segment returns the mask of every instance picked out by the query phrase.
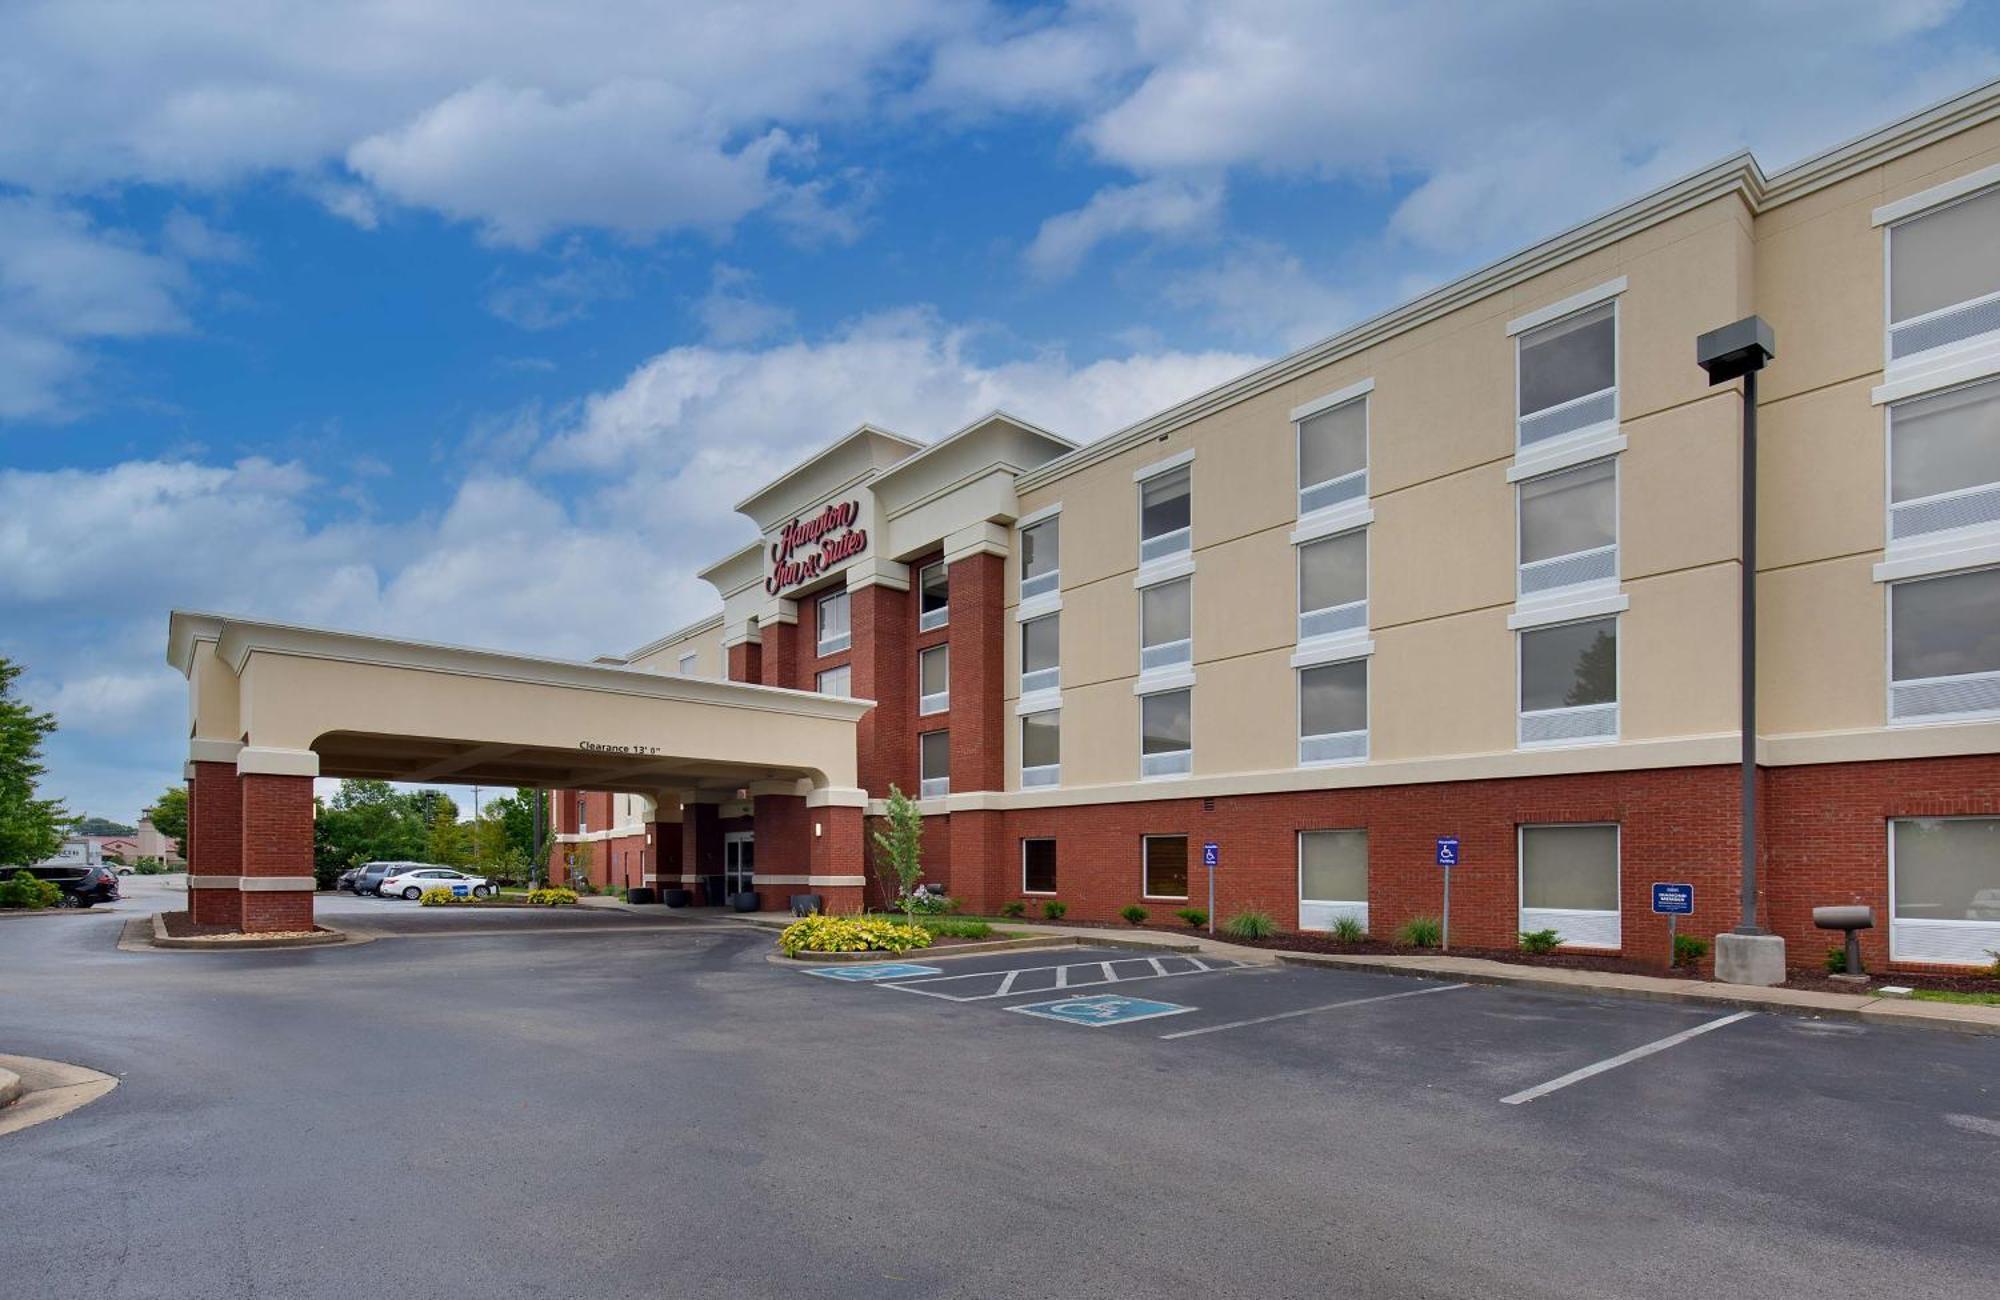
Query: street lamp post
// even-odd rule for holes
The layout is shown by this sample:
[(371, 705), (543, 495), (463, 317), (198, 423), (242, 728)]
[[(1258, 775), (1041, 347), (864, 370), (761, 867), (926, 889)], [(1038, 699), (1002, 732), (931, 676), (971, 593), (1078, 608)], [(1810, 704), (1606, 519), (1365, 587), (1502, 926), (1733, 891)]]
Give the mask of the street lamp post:
[(1742, 379), (1742, 413), (1740, 624), (1740, 874), (1739, 923), (1730, 933), (1717, 935), (1716, 972), (1719, 981), (1772, 986), (1785, 979), (1783, 937), (1766, 933), (1757, 923), (1756, 715), (1757, 431), (1757, 379), (1762, 367), (1775, 356), (1775, 336), (1769, 324), (1754, 315), (1699, 336), (1696, 342), (1697, 361), (1713, 386)]

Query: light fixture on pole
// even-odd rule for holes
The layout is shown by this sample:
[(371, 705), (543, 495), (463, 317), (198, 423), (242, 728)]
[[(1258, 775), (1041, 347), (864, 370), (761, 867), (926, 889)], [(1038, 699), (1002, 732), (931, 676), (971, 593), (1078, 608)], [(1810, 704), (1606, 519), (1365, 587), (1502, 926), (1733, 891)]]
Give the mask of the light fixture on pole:
[(1740, 915), (1734, 931), (1716, 936), (1716, 976), (1721, 981), (1771, 986), (1785, 979), (1783, 939), (1763, 931), (1757, 922), (1756, 719), (1757, 429), (1757, 384), (1759, 371), (1775, 356), (1775, 336), (1769, 324), (1754, 315), (1698, 336), (1695, 356), (1712, 386), (1742, 379), (1742, 412), (1740, 622), (1740, 691), (1741, 729), (1740, 784)]

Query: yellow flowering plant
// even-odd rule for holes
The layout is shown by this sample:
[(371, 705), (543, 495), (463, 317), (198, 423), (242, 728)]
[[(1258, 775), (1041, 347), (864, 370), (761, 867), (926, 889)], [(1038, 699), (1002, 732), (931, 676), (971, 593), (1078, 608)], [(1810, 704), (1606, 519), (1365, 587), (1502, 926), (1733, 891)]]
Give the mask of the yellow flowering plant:
[(788, 956), (796, 956), (803, 952), (849, 952), (882, 951), (898, 953), (931, 945), (932, 935), (921, 926), (872, 918), (829, 916), (814, 913), (791, 924), (780, 934), (780, 948)]

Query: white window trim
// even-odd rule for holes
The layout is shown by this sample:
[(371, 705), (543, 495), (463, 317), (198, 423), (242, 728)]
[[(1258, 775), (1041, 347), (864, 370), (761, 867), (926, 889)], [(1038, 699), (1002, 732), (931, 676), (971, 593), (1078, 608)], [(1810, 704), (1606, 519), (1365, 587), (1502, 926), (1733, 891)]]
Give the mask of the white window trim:
[(1871, 225), (1878, 227), (1891, 225), (1973, 194), (2000, 182), (2000, 163), (1967, 174), (1875, 208), (1871, 218)]
[[(823, 592), (813, 599), (816, 657), (824, 657), (851, 649), (852, 643), (852, 615), (851, 594), (843, 590)], [(823, 606), (826, 602), (837, 598), (846, 599), (849, 622), (848, 630), (843, 633), (837, 633), (832, 640), (828, 639), (824, 630)]]
[(1031, 621), (1047, 615), (1060, 613), (1064, 607), (1059, 592), (1018, 603), (1013, 612), (1014, 619), (1017, 623)]
[(1191, 550), (1141, 565), (1135, 572), (1132, 581), (1135, 590), (1141, 590), (1192, 575), (1196, 572), (1196, 563)]
[(1506, 336), (1513, 337), (1528, 332), (1618, 297), (1628, 289), (1628, 277), (1621, 276), (1577, 293), (1509, 321), (1505, 329)]
[[(1348, 661), (1366, 656), (1348, 656), (1340, 659), (1328, 659), (1314, 663), (1293, 666), (1294, 731), (1296, 738), (1295, 761), (1299, 769), (1350, 766), (1368, 763), (1371, 755), (1372, 729), (1372, 666), (1369, 675), (1368, 689), (1364, 694), (1364, 726), (1357, 730), (1306, 735), (1303, 728), (1303, 671), (1307, 668)], [(1361, 736), (1362, 752), (1358, 755), (1309, 760), (1303, 756), (1307, 741), (1356, 735)]]
[(1141, 675), (1133, 682), (1132, 693), (1139, 697), (1184, 689), (1191, 689), (1196, 684), (1196, 671), (1191, 665)]
[(1026, 836), (1021, 838), (1021, 893), (1026, 896), (1037, 897), (1058, 897), (1061, 876), (1059, 848), (1058, 852), (1057, 875), (1058, 888), (1053, 890), (1032, 890), (1027, 887), (1026, 876), (1026, 848), (1029, 843), (1044, 841), (1055, 843), (1058, 837), (1052, 836)]
[[(1374, 381), (1370, 378), (1294, 408), (1291, 413), (1294, 464), (1295, 508), (1302, 504), (1306, 494), (1346, 476), (1309, 485), (1300, 485), (1298, 481), (1302, 474), (1301, 422), (1317, 414), (1369, 397), (1374, 388)], [(1359, 495), (1316, 510), (1299, 513), (1300, 530), (1320, 526), (1320, 522), (1362, 512), (1369, 512), (1370, 490), (1369, 472), (1372, 455), (1372, 410), (1369, 404), (1363, 404), (1363, 465), (1359, 471), (1363, 489)]]
[[(1146, 892), (1149, 882), (1148, 846), (1151, 841), (1178, 838), (1191, 849), (1194, 837), (1184, 834), (1163, 833), (1142, 836), (1141, 879), (1141, 899), (1167, 901), (1187, 901), (1191, 894), (1171, 895), (1159, 895)], [(1191, 861), (1187, 863), (1190, 890), (1192, 886), (1193, 865)]]
[(1375, 387), (1375, 382), (1371, 376), (1322, 396), (1312, 399), (1292, 409), (1288, 418), (1295, 424), (1323, 411), (1328, 410), (1372, 393)]
[(1144, 749), (1144, 714), (1143, 703), (1136, 718), (1137, 728), (1135, 738), (1138, 743), (1135, 747), (1140, 766), (1140, 781), (1185, 780), (1192, 772), (1193, 733), (1195, 729), (1193, 703), (1193, 674), (1189, 673), (1185, 684), (1155, 685), (1142, 693), (1135, 685), (1134, 694), (1140, 696), (1165, 693), (1186, 688), (1189, 692), (1189, 742), (1185, 750), (1164, 752), (1149, 757), (1160, 758), (1182, 755), (1187, 757), (1187, 771), (1166, 772), (1149, 775), (1144, 772), (1144, 764), (1148, 756)]
[[(1895, 705), (1896, 688), (1950, 680), (1994, 676), (1989, 673), (1960, 674), (1945, 677), (1898, 679), (1894, 674), (1895, 583), (1891, 581), (1884, 594), (1885, 620), (1884, 633), (1885, 695), (1885, 717), (1890, 728), (1901, 728), (1974, 723), (2000, 719), (2000, 710), (1969, 710), (1945, 713), (1913, 714), (1899, 717)], [(1994, 565), (1976, 565), (1964, 568), (1969, 572)]]
[(1196, 454), (1193, 448), (1181, 452), (1143, 466), (1132, 472), (1132, 481), (1137, 484), (1193, 463)]
[[(1022, 643), (1022, 633), (1027, 623), (1046, 617), (1047, 613), (1021, 619), (1015, 635), (1017, 652), (1021, 657), (1017, 686), (1024, 702), (1029, 699), (1059, 694), (1061, 683), (1060, 625), (1058, 625), (1058, 652), (1057, 663), (1051, 668), (1028, 670), (1025, 666), (1025, 647)], [(1028, 686), (1028, 678), (1033, 674), (1054, 673), (1053, 680), (1032, 687)]]
[(1368, 526), (1374, 521), (1375, 513), (1365, 497), (1299, 518), (1297, 526), (1288, 537), (1293, 546), (1303, 545), (1333, 535)]
[(1871, 401), (1880, 404), (2000, 373), (2000, 338), (1992, 332), (1956, 343), (1930, 348), (1899, 361), (1893, 357), (1893, 333), (1898, 324), (1906, 326), (1936, 314), (1957, 310), (1992, 295), (1982, 295), (1898, 322), (1892, 320), (1893, 260), (1893, 228), (1970, 197), (2000, 182), (2000, 167), (1988, 167), (1874, 210), (1872, 224), (1882, 229), (1883, 284), (1882, 338), (1884, 383), (1871, 391)]
[(1504, 474), (1508, 483), (1515, 483), (1615, 455), (1627, 449), (1629, 441), (1616, 423), (1596, 426), (1572, 434), (1538, 443), (1518, 452)]
[[(1030, 765), (1023, 762), (1019, 765), (1020, 789), (1043, 789), (1060, 785), (1060, 722), (1058, 722), (1058, 735), (1059, 755), (1057, 763)], [(1059, 712), (1059, 708), (1053, 709), (1044, 708), (1022, 713), (1017, 708), (1017, 717), (1021, 719), (1049, 712)], [(1025, 727), (1017, 722), (1017, 736), (1021, 742), (1023, 757), (1025, 754)]]
[(1895, 412), (1893, 403), (1883, 409), (1884, 521), (1884, 559), (1872, 567), (1873, 581), (1884, 582), (2000, 562), (2000, 523), (1984, 523), (1931, 531), (1899, 540), (1892, 535), (1896, 508), (1992, 490), (1996, 484), (1982, 484), (1898, 503), (1890, 498), (1895, 448)]
[[(1516, 723), (1516, 749), (1527, 751), (1576, 748), (1616, 744), (1622, 741), (1623, 674), (1626, 666), (1626, 656), (1624, 652), (1622, 619), (1613, 610), (1550, 620), (1554, 623), (1591, 621), (1611, 613), (1614, 619), (1614, 639), (1617, 649), (1613, 700), (1608, 703), (1529, 711), (1521, 708), (1523, 639), (1518, 628), (1514, 637), (1516, 665), (1514, 694)], [(1611, 735), (1535, 741), (1521, 740), (1521, 723), (1524, 718), (1578, 710), (1603, 710), (1608, 708), (1612, 711), (1616, 725)], [(1534, 624), (1528, 630), (1548, 624)]]
[[(923, 717), (947, 714), (950, 707), (950, 675), (949, 644), (942, 644), (919, 650), (917, 660), (919, 705), (918, 716)], [(923, 669), (926, 658), (935, 655), (943, 655), (945, 662), (946, 686), (943, 691), (929, 694), (923, 692)]]
[(1041, 507), (1017, 518), (1015, 522), (1016, 530), (1024, 529), (1059, 515), (1062, 510), (1062, 503), (1060, 501)]
[[(1579, 598), (1540, 600), (1531, 597), (1517, 601), (1516, 612), (1508, 617), (1507, 626), (1512, 631), (1532, 629), (1560, 623), (1577, 622), (1627, 611), (1630, 605), (1629, 596), (1624, 594), (1594, 594)], [(1555, 595), (1562, 596), (1562, 588)]]
[[(1025, 555), (1020, 536), (1026, 530), (1039, 524), (1060, 518), (1062, 505), (1058, 502), (1039, 509), (1017, 519), (1014, 526), (1014, 548), (1017, 556)], [(1020, 608), (1052, 600), (1056, 609), (1060, 609), (1061, 567), (1059, 561), (1056, 569), (1038, 578), (1055, 578), (1053, 589), (1044, 594), (1030, 597), (1021, 595), (1023, 584), (1029, 580), (1017, 571), (1016, 595)]]
[(1370, 657), (1375, 651), (1375, 642), (1364, 632), (1360, 634), (1318, 638), (1299, 643), (1289, 662), (1293, 670), (1352, 659)]
[(1023, 717), (1061, 709), (1062, 691), (1058, 688), (1036, 691), (1018, 697), (1014, 712), (1017, 717)]
[[(950, 735), (946, 728), (932, 731), (919, 733), (919, 797), (925, 799), (942, 798), (950, 792), (950, 775), (948, 770), (944, 777), (924, 777), (923, 772), (923, 740), (925, 736), (936, 734)], [(947, 740), (947, 768), (949, 768), (949, 740)]]
[[(1516, 584), (1515, 612), (1509, 619), (1510, 630), (1539, 625), (1552, 612), (1563, 619), (1565, 610), (1604, 602), (1626, 601), (1615, 609), (1605, 608), (1599, 612), (1622, 612), (1630, 603), (1621, 593), (1622, 543), (1622, 463), (1614, 456), (1605, 458), (1612, 464), (1613, 539), (1608, 548), (1613, 552), (1613, 577), (1549, 589), (1526, 595), (1520, 590), (1524, 565), (1521, 556), (1522, 514), (1521, 485), (1543, 475), (1526, 476), (1514, 482), (1515, 516), (1514, 538), (1516, 553), (1514, 568)], [(1595, 547), (1534, 563), (1542, 564), (1607, 548)], [(1547, 474), (1596, 462), (1597, 457), (1542, 472)]]
[[(1373, 641), (1368, 639), (1371, 628), (1367, 620), (1369, 595), (1367, 579), (1373, 574), (1364, 570), (1364, 596), (1358, 601), (1312, 610), (1298, 608), (1302, 603), (1303, 574), (1302, 569), (1302, 546), (1359, 529), (1344, 529), (1314, 537), (1301, 543), (1294, 534), (1294, 617), (1295, 643), (1300, 651), (1326, 646), (1342, 646), (1352, 643), (1365, 642), (1372, 653)], [(1345, 608), (1353, 604), (1361, 604), (1364, 620), (1360, 627), (1324, 635), (1308, 637), (1300, 634), (1304, 620), (1327, 609)], [(1363, 545), (1372, 567), (1372, 538), (1364, 534)]]
[[(1618, 942), (1610, 945), (1576, 943), (1566, 940), (1558, 944), (1558, 948), (1586, 948), (1594, 950), (1622, 950), (1623, 856), (1622, 824), (1617, 822), (1588, 821), (1584, 822), (1533, 822), (1517, 824), (1516, 832), (1517, 927), (1525, 933), (1527, 917), (1531, 910), (1538, 919), (1560, 918), (1564, 916), (1599, 918), (1611, 917), (1618, 932)], [(1620, 906), (1611, 912), (1588, 909), (1528, 909), (1525, 905), (1525, 831), (1532, 828), (1571, 827), (1611, 827), (1614, 831), (1615, 896)]]
[[(1365, 928), (1368, 924), (1368, 900), (1331, 900), (1306, 897), (1303, 887), (1303, 853), (1304, 837), (1309, 834), (1335, 832), (1359, 832), (1367, 838), (1367, 827), (1317, 827), (1302, 829), (1295, 833), (1295, 870), (1299, 929), (1330, 929), (1333, 922), (1344, 917), (1352, 917)], [(1319, 924), (1308, 926), (1307, 908), (1319, 909), (1314, 919)], [(1368, 865), (1372, 890), (1372, 840), (1366, 840), (1370, 849)]]
[(1989, 378), (2000, 373), (2000, 339), (1988, 334), (1959, 345), (1948, 345), (1899, 362), (1885, 362), (1885, 382), (1869, 390), (1871, 404), (1882, 406)]
[[(916, 580), (919, 631), (931, 631), (948, 626), (950, 618), (949, 569), (946, 563), (941, 560), (924, 566), (917, 571)], [(947, 585), (945, 607), (936, 611), (925, 611), (921, 610), (925, 573), (934, 568), (945, 570)]]
[[(1934, 817), (1914, 816), (1891, 816), (1886, 821), (1888, 882), (1887, 903), (1890, 961), (1980, 967), (1989, 965), (1991, 959), (1985, 955), (1989, 950), (2000, 949), (2000, 922), (1971, 920), (1962, 918), (1921, 918), (1899, 919), (1895, 912), (1896, 882), (1896, 824), (1903, 821), (1994, 820), (1991, 815), (1970, 814)], [(1900, 951), (1898, 927), (1917, 929), (1940, 929), (1975, 934), (1982, 929), (1987, 933), (1975, 940), (1980, 955), (1963, 962), (1951, 962), (1933, 954), (1907, 955)]]

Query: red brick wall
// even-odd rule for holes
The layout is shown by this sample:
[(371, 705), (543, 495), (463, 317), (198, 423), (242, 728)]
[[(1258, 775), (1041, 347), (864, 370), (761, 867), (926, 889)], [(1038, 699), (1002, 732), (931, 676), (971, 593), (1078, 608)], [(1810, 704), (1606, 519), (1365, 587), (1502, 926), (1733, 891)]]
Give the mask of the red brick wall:
[(916, 618), (911, 594), (874, 583), (852, 593), (853, 649), (845, 656), (852, 669), (852, 692), (856, 697), (876, 700), (876, 706), (857, 723), (858, 777), (861, 786), (877, 797), (886, 797), (892, 781), (907, 790), (914, 788), (915, 767), (914, 720), (917, 693), (915, 655), (911, 642)]
[[(262, 774), (240, 776), (241, 802), (241, 874), (246, 877), (311, 877), (313, 873), (313, 781), (311, 777)], [(241, 928), (250, 932), (311, 929), (313, 925), (313, 894), (309, 891), (245, 891), (240, 898)]]
[[(760, 628), (762, 648), (760, 658), (762, 684), (800, 689), (800, 624), (774, 623)], [(812, 617), (812, 611), (802, 604), (799, 615), (803, 619)]]
[(950, 565), (951, 619), (949, 626), (950, 667), (951, 790), (956, 793), (1003, 789), (1005, 756), (1002, 697), (1004, 611), (1001, 591), (1004, 566), (999, 556), (980, 554), (964, 558)]
[[(190, 875), (242, 875), (242, 816), (240, 783), (233, 763), (196, 762), (191, 786), (189, 864)], [(240, 895), (234, 890), (189, 888), (190, 917), (199, 924), (241, 924)]]
[[(809, 821), (819, 826), (820, 832), (810, 837), (810, 874), (821, 876), (851, 876), (865, 874), (862, 809), (850, 807), (823, 807), (809, 810)], [(827, 912), (831, 914), (851, 913), (861, 910), (866, 886), (811, 886), (810, 890), (824, 895)]]
[(730, 680), (749, 683), (762, 682), (762, 665), (761, 644), (753, 642), (743, 642), (727, 647), (727, 675)]

